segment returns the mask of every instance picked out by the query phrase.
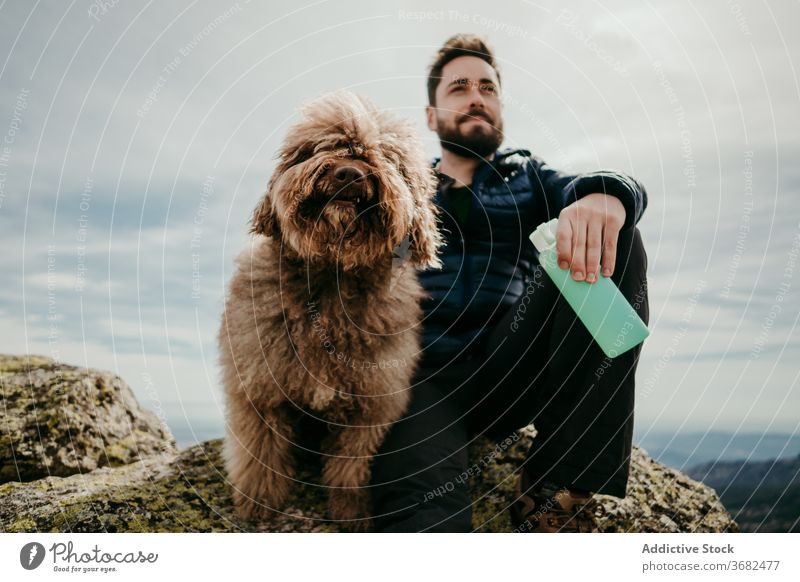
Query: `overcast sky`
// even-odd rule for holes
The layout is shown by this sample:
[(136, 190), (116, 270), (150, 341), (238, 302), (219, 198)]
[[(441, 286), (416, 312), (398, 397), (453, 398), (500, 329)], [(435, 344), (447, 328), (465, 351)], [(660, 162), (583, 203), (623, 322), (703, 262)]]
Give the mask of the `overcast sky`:
[(382, 107), (414, 119), (432, 157), (439, 143), (424, 126), (426, 68), (438, 46), (456, 31), (487, 35), (502, 65), (507, 146), (526, 147), (556, 166), (575, 172), (611, 168), (631, 173), (647, 186), (650, 204), (640, 225), (649, 257), (651, 329), (637, 373), (637, 434), (660, 430), (797, 431), (800, 407), (798, 318), (800, 314), (800, 89), (798, 74), (800, 5), (796, 2), (579, 2), (564, 10), (561, 2), (331, 2), (257, 5), (253, 2), (3, 2), (0, 6), (0, 92), (0, 274), (0, 352), (45, 354), (79, 365), (114, 370), (132, 385), (143, 406), (163, 412), (181, 440), (222, 435), (222, 404), (214, 341), (233, 256), (247, 243), (246, 222), (272, 171), (274, 154), (301, 101), (342, 86), (370, 96)]

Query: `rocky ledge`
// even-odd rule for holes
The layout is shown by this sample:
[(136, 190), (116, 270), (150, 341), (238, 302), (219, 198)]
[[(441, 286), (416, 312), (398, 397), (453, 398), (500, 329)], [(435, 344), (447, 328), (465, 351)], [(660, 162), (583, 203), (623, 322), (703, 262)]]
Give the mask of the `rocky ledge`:
[[(172, 435), (153, 414), (141, 409), (124, 381), (106, 372), (64, 365), (42, 357), (0, 356), (0, 381), (3, 421), (0, 425), (0, 532), (187, 532), (266, 531), (297, 532), (338, 531), (336, 523), (325, 519), (325, 489), (312, 485), (320, 480), (314, 462), (299, 470), (298, 484), (281, 515), (265, 524), (243, 522), (235, 514), (221, 458), (221, 439), (211, 440), (177, 452)], [(634, 448), (627, 498), (599, 497), (604, 511), (599, 520), (603, 532), (735, 532), (739, 530), (712, 489), (652, 460), (643, 449)], [(507, 509), (513, 499), (514, 473), (536, 433), (532, 426), (519, 432), (519, 438), (501, 452), (487, 440), (476, 441), (470, 449), (471, 459), (481, 460), (470, 479), (473, 501), (473, 527), (480, 532), (512, 532)]]

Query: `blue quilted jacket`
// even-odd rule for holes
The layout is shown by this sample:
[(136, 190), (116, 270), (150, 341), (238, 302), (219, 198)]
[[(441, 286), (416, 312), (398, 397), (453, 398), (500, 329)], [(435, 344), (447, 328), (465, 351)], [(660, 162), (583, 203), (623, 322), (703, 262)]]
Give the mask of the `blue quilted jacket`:
[[(523, 149), (505, 149), (497, 152), (492, 162), (483, 162), (475, 171), (472, 184), (472, 203), (464, 226), (458, 225), (448, 207), (444, 194), (454, 181), (441, 173), (435, 202), (442, 208), (438, 222), (447, 243), (440, 251), (443, 267), (419, 272), (420, 279), (429, 296), (424, 301), (423, 343), (425, 364), (440, 364), (481, 349), (488, 333), (499, 318), (523, 293), (537, 263), (535, 249), (528, 236), (540, 223), (557, 217), (561, 210), (581, 197), (599, 192), (619, 197), (626, 210), (625, 230), (634, 226), (640, 219), (647, 205), (647, 195), (641, 183), (625, 175), (607, 171), (575, 175), (564, 174), (550, 167), (542, 160)], [(439, 161), (437, 157), (433, 162), (435, 168)]]

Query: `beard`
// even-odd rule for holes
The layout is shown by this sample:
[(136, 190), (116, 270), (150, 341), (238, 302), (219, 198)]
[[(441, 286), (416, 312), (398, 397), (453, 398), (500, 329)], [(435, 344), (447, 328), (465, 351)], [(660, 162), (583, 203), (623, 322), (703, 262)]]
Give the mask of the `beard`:
[[(437, 115), (437, 132), (442, 148), (464, 158), (485, 158), (495, 152), (503, 142), (502, 121), (493, 122), (483, 111), (470, 111), (468, 114), (458, 117), (453, 125), (445, 123)], [(476, 124), (462, 131), (462, 125), (471, 117), (482, 117), (491, 125)]]

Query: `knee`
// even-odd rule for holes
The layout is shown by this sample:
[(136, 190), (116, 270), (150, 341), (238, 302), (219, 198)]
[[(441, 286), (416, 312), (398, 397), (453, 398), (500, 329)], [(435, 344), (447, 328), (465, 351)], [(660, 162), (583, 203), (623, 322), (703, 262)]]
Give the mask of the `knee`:
[(618, 255), (630, 256), (631, 260), (642, 261), (646, 261), (646, 254), (641, 232), (636, 226), (619, 232), (617, 245)]
[(647, 255), (642, 238), (641, 233), (637, 227), (633, 227), (619, 233), (617, 244), (616, 258), (614, 271), (612, 278), (619, 286), (623, 279), (639, 281), (646, 281), (647, 259)]
[(649, 314), (647, 272), (647, 256), (639, 229), (635, 227), (620, 235), (620, 243), (618, 247), (616, 265), (612, 279), (621, 292), (638, 313), (640, 317), (645, 324), (649, 323)]

